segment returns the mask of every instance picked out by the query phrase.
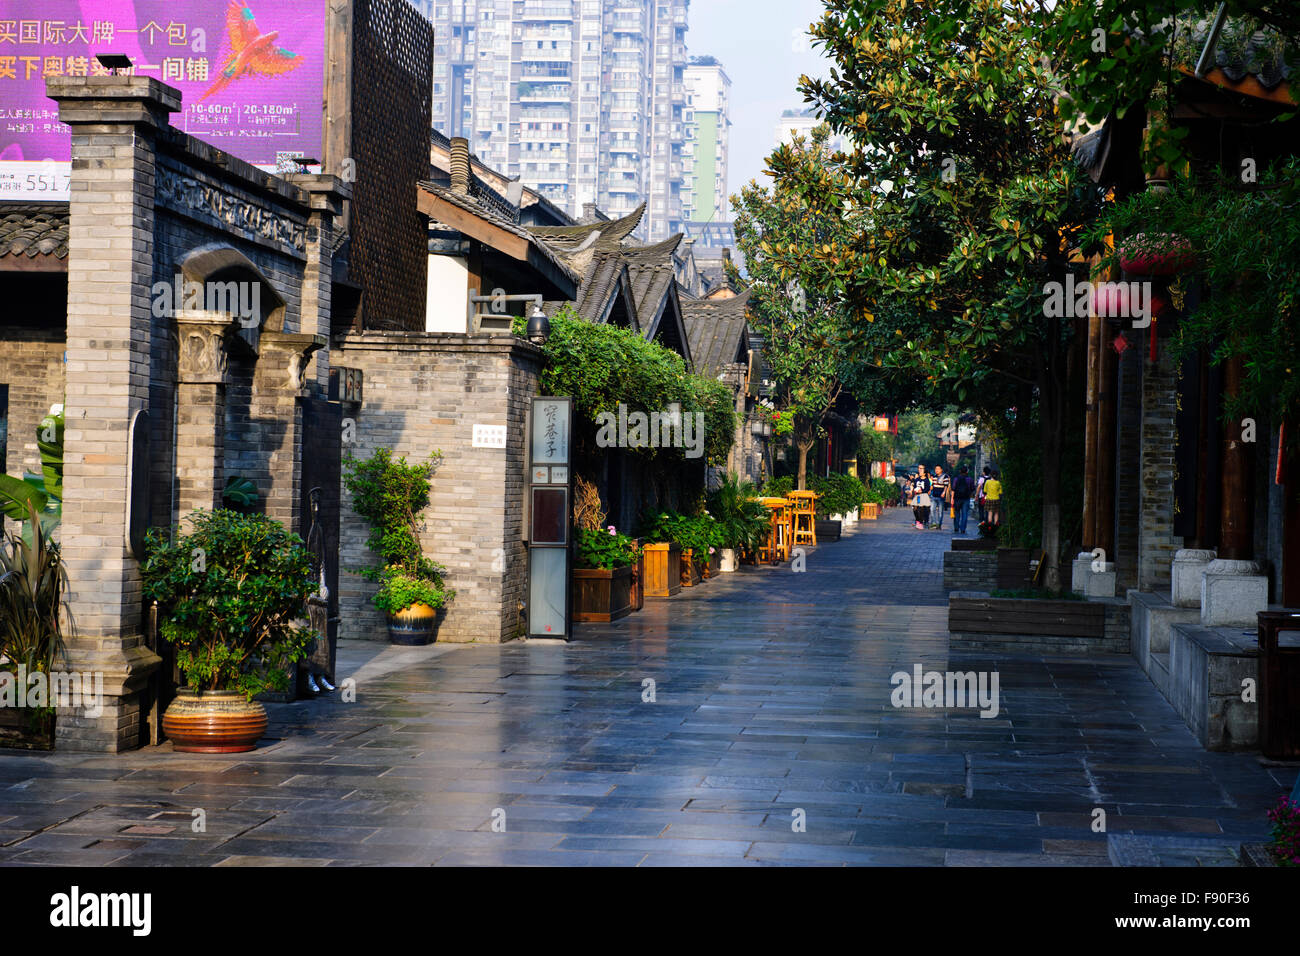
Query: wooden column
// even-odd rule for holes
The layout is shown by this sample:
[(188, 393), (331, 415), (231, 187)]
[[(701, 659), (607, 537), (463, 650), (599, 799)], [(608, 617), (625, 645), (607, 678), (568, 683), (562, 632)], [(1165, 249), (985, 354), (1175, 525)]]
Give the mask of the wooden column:
[[(1231, 421), (1225, 429), (1222, 451), (1222, 486), (1220, 559), (1249, 561), (1253, 559), (1253, 506), (1251, 492), (1249, 451), (1242, 441), (1242, 431), (1239, 423)], [(1243, 359), (1238, 355), (1224, 362), (1224, 394), (1226, 404), (1239, 395), (1243, 372)]]

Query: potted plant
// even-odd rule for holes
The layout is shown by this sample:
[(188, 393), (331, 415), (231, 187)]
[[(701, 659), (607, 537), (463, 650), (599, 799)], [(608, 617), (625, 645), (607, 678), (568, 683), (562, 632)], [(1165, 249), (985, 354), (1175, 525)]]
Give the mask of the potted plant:
[(380, 585), (371, 602), (386, 615), (390, 642), (413, 647), (433, 642), (447, 602), (455, 593), (444, 586), (444, 568), (424, 556), (420, 535), (419, 516), (429, 504), (431, 478), (442, 456), (436, 450), (426, 461), (408, 464), (405, 458), (394, 458), (390, 449), (380, 447), (365, 461), (347, 455), (344, 460), (344, 485), (352, 496), (354, 511), (371, 526), (366, 546), (382, 561), (378, 566), (354, 570), (361, 576)]
[(720, 524), (722, 545), (719, 566), (719, 572), (734, 572), (738, 566), (738, 555), (754, 555), (770, 533), (770, 513), (758, 500), (756, 490), (752, 483), (740, 481), (736, 475), (728, 475), (720, 486), (711, 493), (708, 500), (710, 512)]
[[(67, 575), (61, 561), (58, 545), (48, 536), (35, 504), (30, 504), (22, 532), (9, 534), (0, 544), (0, 669), (4, 686), (0, 693), (0, 746), (32, 750), (53, 750), (56, 702), (49, 697), (50, 677), (64, 652), (58, 616), (67, 584)], [(29, 693), (29, 678), (37, 674), (45, 674), (44, 691), (39, 696)]]
[(162, 727), (178, 752), (234, 753), (252, 750), (267, 727), (266, 711), (253, 697), (261, 693), (288, 690), (291, 666), (303, 657), (316, 633), (300, 624), (308, 596), (317, 588), (309, 552), (299, 537), (265, 515), (244, 515), (230, 510), (196, 511), (189, 519), (190, 533), (151, 529), (146, 538), (147, 556), (141, 567), (144, 595), (160, 605), (159, 635), (176, 646), (176, 661), (185, 682), (163, 716)]
[(641, 555), (633, 539), (618, 532), (614, 525), (601, 529), (578, 529), (577, 534), (577, 564), (573, 573), (573, 615), (576, 622), (611, 622), (634, 611), (633, 584), (633, 570)]

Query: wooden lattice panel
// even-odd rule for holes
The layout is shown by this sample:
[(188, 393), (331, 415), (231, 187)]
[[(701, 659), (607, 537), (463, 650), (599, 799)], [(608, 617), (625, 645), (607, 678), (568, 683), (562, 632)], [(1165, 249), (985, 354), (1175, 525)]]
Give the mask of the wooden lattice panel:
[(352, 157), (356, 160), (351, 235), (350, 276), (364, 287), (361, 320), (364, 329), (423, 331), (427, 272), (427, 237), (424, 221), (415, 208), (416, 182), (428, 178), (433, 56), (433, 26), (404, 0), (354, 0), (352, 86)]

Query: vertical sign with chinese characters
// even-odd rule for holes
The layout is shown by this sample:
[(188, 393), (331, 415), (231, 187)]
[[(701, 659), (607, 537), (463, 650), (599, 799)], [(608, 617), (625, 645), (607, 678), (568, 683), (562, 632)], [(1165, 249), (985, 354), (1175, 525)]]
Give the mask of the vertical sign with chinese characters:
[(529, 538), (528, 637), (571, 639), (572, 513), (570, 476), (572, 420), (572, 398), (535, 397), (532, 406), (529, 465)]
[(100, 54), (124, 54), (132, 60), (131, 74), (155, 78), (182, 91), (183, 105), (172, 125), (268, 171), (287, 165), (291, 157), (320, 157), (322, 148), (327, 0), (40, 0), (0, 0), (0, 200), (68, 200), (71, 144), (69, 127), (58, 121), (58, 105), (46, 96), (46, 82), (50, 77), (108, 75), (95, 57)]

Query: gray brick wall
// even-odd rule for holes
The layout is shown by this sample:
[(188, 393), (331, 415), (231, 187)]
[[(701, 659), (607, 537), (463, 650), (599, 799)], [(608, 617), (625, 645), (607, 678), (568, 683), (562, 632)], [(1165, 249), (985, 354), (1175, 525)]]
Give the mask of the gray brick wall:
[(11, 328), (0, 329), (0, 383), (9, 387), (7, 449), (5, 460), (0, 462), (0, 470), (19, 478), (25, 470), (40, 472), (40, 460), (36, 440), (37, 426), (53, 404), (62, 403), (64, 396), (64, 332), (63, 328), (47, 329)]
[[(446, 583), (457, 591), (438, 634), (438, 641), (495, 643), (518, 637), (522, 622), (517, 608), (526, 588), (526, 550), (521, 540), (526, 448), (524, 426), (531, 399), (536, 393), (541, 351), (509, 334), (367, 333), (336, 338), (331, 360), (337, 365), (364, 370), (364, 400), (355, 417), (356, 443), (344, 445), (344, 452), (363, 459), (382, 446), (413, 461), (440, 450), (444, 458), (432, 481), (431, 504), (423, 516), (422, 541), (426, 556), (447, 568)], [(375, 586), (347, 570), (375, 564), (364, 543), (369, 530), (351, 509), (351, 496), (344, 490), (341, 495), (340, 568), (341, 636), (386, 641), (385, 618), (368, 602)], [(506, 425), (507, 449), (472, 448), (473, 424)]]

